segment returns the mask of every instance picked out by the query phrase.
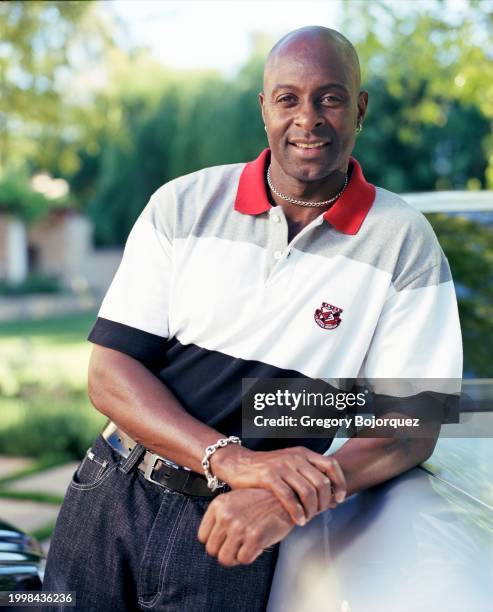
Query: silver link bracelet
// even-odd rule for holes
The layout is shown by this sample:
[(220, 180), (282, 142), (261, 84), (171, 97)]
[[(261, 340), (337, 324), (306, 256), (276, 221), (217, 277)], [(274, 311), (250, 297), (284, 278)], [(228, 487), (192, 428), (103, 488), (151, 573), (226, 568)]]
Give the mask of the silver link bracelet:
[(229, 444), (235, 444), (242, 445), (240, 438), (236, 436), (228, 436), (230, 437), (220, 439), (215, 443), (207, 447), (203, 458), (201, 464), (204, 470), (204, 473), (207, 480), (207, 486), (212, 491), (225, 486), (225, 482), (218, 480), (218, 478), (212, 474), (210, 467), (210, 458), (218, 449), (226, 446)]

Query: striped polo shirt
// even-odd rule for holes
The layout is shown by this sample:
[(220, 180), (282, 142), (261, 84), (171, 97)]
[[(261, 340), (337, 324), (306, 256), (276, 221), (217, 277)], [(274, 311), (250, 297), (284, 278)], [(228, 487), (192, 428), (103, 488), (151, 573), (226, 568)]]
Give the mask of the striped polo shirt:
[[(120, 266), (106, 294), (89, 337), (91, 342), (126, 353), (146, 365), (167, 385), (190, 414), (227, 435), (241, 435), (242, 379), (299, 377), (337, 379), (460, 378), (462, 374), (462, 346), (456, 299), (448, 262), (427, 219), (394, 193), (367, 183), (357, 160), (350, 158), (348, 187), (334, 205), (304, 228), (288, 244), (288, 225), (282, 207), (270, 204), (264, 179), (271, 152), (266, 148), (254, 162), (211, 167), (173, 180), (158, 188), (130, 231)], [(282, 444), (274, 440), (255, 443), (254, 447), (270, 448), (300, 443), (295, 438)], [(315, 450), (324, 451), (331, 442), (318, 439), (303, 442)]]

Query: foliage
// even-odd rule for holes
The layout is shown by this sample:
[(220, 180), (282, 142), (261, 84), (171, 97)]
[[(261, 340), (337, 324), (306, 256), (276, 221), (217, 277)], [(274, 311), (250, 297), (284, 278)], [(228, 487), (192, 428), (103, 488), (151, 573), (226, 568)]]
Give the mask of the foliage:
[[(77, 194), (83, 184), (91, 183), (94, 196), (86, 200), (86, 212), (94, 222), (96, 245), (119, 245), (123, 244), (135, 220), (153, 191), (169, 179), (212, 165), (240, 162), (254, 157), (267, 144), (259, 111), (257, 95), (261, 88), (262, 74), (262, 58), (266, 52), (267, 42), (259, 37), (256, 49), (249, 61), (234, 79), (226, 80), (211, 72), (173, 73), (162, 69), (161, 74), (152, 63), (139, 56), (136, 65), (129, 63), (116, 104), (121, 110), (117, 130), (113, 125), (101, 136), (99, 153), (91, 157), (85, 156), (79, 172), (70, 179)], [(124, 83), (133, 82), (134, 75), (145, 65), (157, 75), (150, 91), (127, 91)], [(156, 96), (156, 82), (159, 74), (162, 83), (160, 93)]]
[(53, 394), (42, 393), (36, 397), (31, 398), (29, 407), (19, 419), (6, 428), (0, 428), (0, 447), (3, 454), (26, 456), (50, 460), (54, 463), (80, 459), (97, 434), (104, 421), (96, 421), (90, 412), (91, 408), (81, 409), (81, 397), (75, 397), (76, 404), (70, 394), (66, 394), (64, 403), (53, 399)]
[(51, 210), (61, 206), (65, 205), (66, 201), (62, 198), (52, 200), (48, 199), (42, 194), (33, 190), (30, 186), (27, 177), (19, 173), (9, 173), (0, 180), (0, 212), (5, 212), (10, 213), (30, 223), (38, 220), (45, 215)]
[(459, 311), (463, 336), (465, 373), (479, 377), (493, 377), (493, 366), (491, 358), (493, 354), (493, 335), (492, 331), (493, 313), (493, 222), (486, 226), (462, 216), (452, 216), (434, 213), (428, 216), (443, 249), (451, 265), (454, 281), (459, 299)]
[[(489, 165), (493, 159), (493, 139), (488, 136), (493, 113), (480, 94), (479, 71), (469, 69), (464, 77), (465, 59), (475, 54), (477, 64), (487, 71), (490, 64), (484, 45), (474, 41), (469, 34), (482, 31), (477, 9), (471, 6), (463, 23), (456, 25), (437, 9), (430, 12), (416, 11), (403, 17), (387, 9), (383, 3), (376, 2), (367, 8), (348, 2), (345, 32), (356, 42), (364, 74), (364, 85), (370, 94), (369, 109), (363, 132), (358, 139), (354, 155), (362, 161), (368, 180), (397, 192), (479, 188), (489, 186)], [(256, 37), (250, 60), (234, 78), (226, 79), (210, 73), (173, 73), (157, 67), (143, 54), (118, 59), (118, 84), (111, 87), (112, 126), (102, 133), (99, 152), (92, 156), (82, 155), (80, 171), (70, 178), (73, 184), (92, 186), (92, 195), (86, 191), (85, 210), (94, 222), (97, 245), (123, 244), (133, 223), (154, 190), (168, 180), (203, 167), (252, 159), (266, 144), (256, 96), (262, 85), (263, 60), (272, 41)], [(143, 81), (143, 70), (153, 75), (152, 83)], [(127, 85), (135, 81), (140, 84), (135, 91)]]
[(57, 277), (47, 276), (36, 274), (29, 274), (21, 284), (13, 284), (0, 280), (0, 296), (14, 296), (36, 294), (57, 293), (61, 291), (61, 287), (59, 279)]
[(493, 34), (493, 19), (487, 8), (476, 2), (465, 3), (461, 14), (449, 14), (441, 1), (411, 12), (401, 13), (388, 3), (381, 2), (367, 3), (364, 8), (348, 1), (346, 5), (344, 31), (357, 47), (363, 70), (364, 80), (370, 93), (369, 108), (364, 130), (356, 151), (364, 162), (371, 180), (397, 191), (416, 191), (442, 189), (493, 188), (493, 140), (490, 135), (493, 118), (493, 65), (491, 61)]
[(97, 316), (95, 311), (78, 314), (72, 314), (41, 319), (17, 320), (0, 323), (0, 342), (5, 347), (10, 340), (17, 342), (23, 337), (33, 344), (45, 349), (47, 344), (57, 347), (71, 345), (77, 347), (87, 346), (85, 340)]
[(91, 406), (86, 392), (88, 359), (91, 345), (85, 339), (90, 328), (95, 319), (94, 313), (33, 321), (22, 321), (0, 324), (0, 351), (2, 355), (0, 362), (0, 452), (41, 458), (46, 463), (57, 463), (71, 459), (80, 459), (106, 419)]
[[(51, 67), (45, 93), (56, 97), (58, 104), (45, 115), (37, 111), (39, 130), (36, 149), (27, 156), (33, 169), (40, 166), (68, 179), (94, 224), (97, 245), (122, 245), (134, 221), (153, 191), (166, 181), (205, 166), (242, 161), (253, 158), (266, 144), (256, 96), (262, 85), (262, 63), (272, 41), (255, 35), (250, 59), (237, 75), (227, 80), (211, 72), (176, 71), (167, 70), (142, 50), (123, 51), (112, 44), (108, 26), (104, 25), (96, 3), (12, 2), (13, 10), (0, 10), (0, 24), (7, 23), (7, 44), (17, 51), (16, 60), (1, 60), (8, 63), (10, 76), (20, 66), (35, 84), (48, 69), (31, 50), (33, 41), (57, 28), (63, 33), (45, 41), (42, 55)], [(428, 4), (426, 9), (402, 13), (386, 2), (361, 3), (345, 2), (343, 31), (356, 43), (370, 100), (367, 119), (354, 154), (362, 161), (369, 180), (395, 191), (478, 188), (492, 185), (493, 139), (489, 134), (493, 114), (491, 64), (492, 20), (478, 3), (471, 2), (464, 8), (462, 21), (442, 10), (442, 3)], [(108, 77), (105, 86), (86, 95), (85, 104), (76, 104), (70, 95), (62, 96), (61, 84), (55, 79), (56, 69), (65, 61), (65, 73), (74, 68), (70, 55), (59, 42), (70, 34), (79, 45), (82, 37), (88, 39), (81, 55), (93, 58), (96, 67)], [(19, 107), (7, 95), (4, 102), (16, 116)], [(30, 107), (20, 119), (23, 125), (31, 125)], [(38, 91), (25, 90), (26, 99), (37, 100)], [(71, 163), (62, 161), (69, 154)]]
[[(39, 167), (46, 168), (48, 163), (55, 160), (58, 166), (72, 172), (77, 168), (78, 160), (74, 152), (74, 144), (84, 138), (89, 123), (91, 83), (87, 75), (87, 67), (95, 68), (100, 65), (111, 40), (105, 27), (94, 11), (95, 6), (92, 1), (75, 1), (67, 2), (47, 0), (11, 1), (0, 3), (0, 29), (2, 33), (0, 45), (0, 115), (0, 174), (8, 168), (18, 168), (26, 158)], [(71, 80), (74, 73), (85, 82), (81, 93)]]
[(41, 542), (50, 538), (52, 535), (55, 528), (56, 522), (51, 522), (35, 530), (29, 532), (32, 537)]
[[(0, 398), (17, 398), (22, 402), (29, 405), (43, 395), (46, 400), (61, 403), (81, 403), (87, 382), (86, 377), (90, 348), (90, 343), (80, 341), (76, 344), (71, 342), (64, 344), (62, 340), (58, 343), (49, 339), (49, 334), (35, 338), (24, 335), (22, 337), (1, 339), (2, 357), (0, 364)], [(48, 400), (52, 393), (52, 400)]]

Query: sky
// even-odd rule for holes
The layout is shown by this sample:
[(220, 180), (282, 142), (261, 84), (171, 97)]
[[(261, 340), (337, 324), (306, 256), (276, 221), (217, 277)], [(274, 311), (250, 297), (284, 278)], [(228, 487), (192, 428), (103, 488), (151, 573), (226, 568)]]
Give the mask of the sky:
[[(226, 75), (234, 74), (247, 59), (251, 48), (251, 32), (258, 31), (270, 34), (274, 41), (291, 30), (308, 25), (322, 25), (337, 29), (341, 23), (341, 0), (115, 0), (100, 2), (102, 8), (120, 21), (120, 34), (119, 43), (123, 46), (146, 45), (160, 62), (174, 68), (213, 68)], [(437, 7), (437, 0), (385, 0), (392, 12), (401, 13), (425, 9), (431, 5)], [(466, 0), (445, 0), (444, 11), (459, 13), (466, 4)], [(373, 0), (349, 0), (350, 4), (366, 11)]]
[(117, 0), (105, 3), (105, 8), (121, 19), (121, 28), (126, 34), (120, 40), (121, 44), (136, 44), (149, 46), (153, 54), (163, 63), (174, 68), (214, 68), (225, 74), (232, 74), (247, 58), (250, 50), (251, 32), (260, 31), (272, 34), (273, 38), (278, 38), (288, 31), (306, 25), (320, 24), (336, 28), (339, 22), (340, 0), (306, 1), (273, 0), (269, 1), (253, 0), (187, 0), (178, 2), (170, 0), (139, 1), (127, 0)]

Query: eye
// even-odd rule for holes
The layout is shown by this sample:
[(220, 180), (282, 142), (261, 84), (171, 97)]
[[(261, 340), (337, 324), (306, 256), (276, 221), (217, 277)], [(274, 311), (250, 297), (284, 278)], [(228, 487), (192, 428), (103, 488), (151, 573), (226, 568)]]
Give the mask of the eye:
[(329, 106), (334, 106), (338, 105), (342, 102), (342, 98), (339, 96), (335, 94), (325, 94), (321, 99), (321, 101), (324, 105)]
[(277, 102), (286, 105), (294, 104), (296, 102), (296, 98), (294, 95), (290, 94), (285, 94), (280, 96), (277, 100)]

